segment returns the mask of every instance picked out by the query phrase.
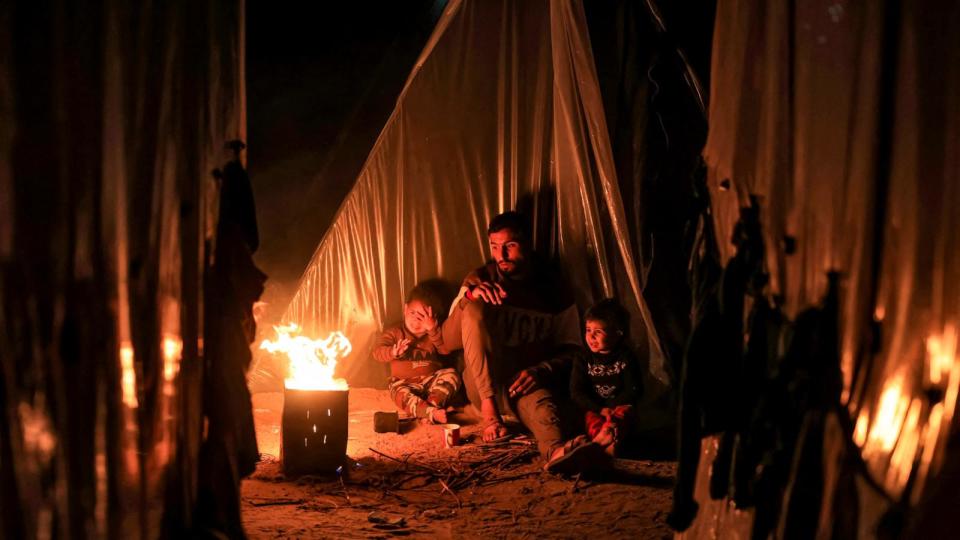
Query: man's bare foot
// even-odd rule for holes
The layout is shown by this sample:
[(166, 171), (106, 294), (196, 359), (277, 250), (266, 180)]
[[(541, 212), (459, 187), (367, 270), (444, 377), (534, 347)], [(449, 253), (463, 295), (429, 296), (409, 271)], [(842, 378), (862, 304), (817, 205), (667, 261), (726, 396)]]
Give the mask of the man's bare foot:
[(483, 441), (488, 442), (507, 436), (509, 432), (505, 425), (503, 424), (501, 419), (497, 417), (498, 418), (490, 418), (484, 421), (484, 426), (482, 434)]
[(436, 407), (430, 414), (430, 418), (433, 424), (444, 424), (448, 422), (448, 417), (446, 409), (440, 407)]
[(480, 408), (484, 426), (482, 433), (483, 441), (488, 442), (507, 436), (509, 432), (503, 422), (493, 398), (487, 398), (482, 400)]

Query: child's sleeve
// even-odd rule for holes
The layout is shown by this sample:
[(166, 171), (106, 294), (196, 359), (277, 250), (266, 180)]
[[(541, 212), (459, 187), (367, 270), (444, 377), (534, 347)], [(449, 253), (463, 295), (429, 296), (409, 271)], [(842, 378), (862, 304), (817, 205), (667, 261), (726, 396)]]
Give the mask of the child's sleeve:
[(574, 360), (570, 380), (570, 395), (575, 404), (583, 411), (590, 411), (599, 413), (603, 406), (595, 397), (595, 393), (590, 379), (586, 372), (585, 358), (583, 354), (578, 354)]
[(439, 354), (445, 355), (451, 353), (450, 349), (446, 347), (444, 343), (441, 324), (438, 324), (433, 330), (428, 332), (428, 338), (431, 343), (436, 349)]
[(634, 405), (639, 402), (643, 390), (641, 375), (638, 370), (638, 361), (632, 353), (627, 355), (627, 363), (622, 375), (623, 390), (618, 393), (614, 400), (614, 405)]
[(381, 333), (377, 338), (373, 352), (374, 359), (381, 362), (390, 362), (395, 360), (392, 353), (392, 347), (397, 343), (399, 339), (397, 335), (396, 329), (390, 328)]

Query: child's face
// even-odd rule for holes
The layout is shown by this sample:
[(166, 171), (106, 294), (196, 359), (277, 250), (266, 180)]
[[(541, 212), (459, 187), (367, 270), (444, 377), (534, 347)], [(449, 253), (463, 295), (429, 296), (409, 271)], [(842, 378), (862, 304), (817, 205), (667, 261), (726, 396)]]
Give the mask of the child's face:
[(423, 336), (427, 331), (423, 324), (423, 316), (426, 312), (426, 306), (422, 301), (414, 299), (404, 305), (404, 323), (408, 331), (418, 337)]
[(613, 328), (608, 326), (604, 321), (596, 320), (587, 320), (585, 326), (585, 340), (589, 348), (593, 353), (600, 354), (607, 354), (613, 350), (619, 342), (621, 335)]

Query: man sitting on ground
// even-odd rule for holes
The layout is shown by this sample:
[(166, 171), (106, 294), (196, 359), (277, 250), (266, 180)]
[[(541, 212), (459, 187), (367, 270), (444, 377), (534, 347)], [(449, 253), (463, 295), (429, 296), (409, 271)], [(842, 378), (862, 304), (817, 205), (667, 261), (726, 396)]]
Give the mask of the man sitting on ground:
[(550, 464), (565, 463), (576, 468), (578, 460), (569, 459), (577, 454), (589, 456), (580, 449), (595, 444), (581, 437), (564, 445), (556, 403), (550, 388), (564, 388), (568, 386), (572, 356), (579, 347), (579, 317), (572, 296), (557, 275), (534, 258), (525, 222), (520, 214), (510, 211), (491, 219), (488, 232), (492, 260), (466, 277), (442, 329), (444, 343), (451, 349), (463, 348), (465, 364), (464, 381), (469, 399), (480, 410), (483, 421), (483, 440), (490, 441), (506, 436), (508, 432), (500, 411), (512, 411), (535, 437), (542, 457)]

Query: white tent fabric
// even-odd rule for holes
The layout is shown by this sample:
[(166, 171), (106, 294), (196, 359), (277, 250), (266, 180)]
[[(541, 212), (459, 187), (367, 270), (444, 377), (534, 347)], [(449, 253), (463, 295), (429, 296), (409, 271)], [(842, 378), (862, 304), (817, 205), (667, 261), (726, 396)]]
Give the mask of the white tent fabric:
[(602, 297), (617, 296), (632, 311), (634, 340), (649, 351), (651, 375), (665, 384), (669, 382), (660, 347), (643, 299), (644, 276), (631, 249), (582, 5), (574, 0), (510, 2), (454, 0), (449, 3), (356, 182), (311, 260), (283, 319), (303, 325), (306, 333), (319, 338), (334, 330), (342, 330), (353, 343), (355, 352), (338, 368), (351, 384), (383, 384), (382, 370), (368, 357), (374, 335), (387, 323), (399, 318), (405, 293), (421, 280), (439, 277), (458, 284), (466, 273), (487, 259), (486, 224), (493, 215), (517, 207), (532, 220), (536, 250), (556, 258), (572, 287), (581, 310)]
[[(924, 500), (927, 480), (935, 481), (957, 438), (957, 397), (960, 387), (958, 352), (960, 244), (960, 168), (957, 161), (960, 127), (960, 46), (954, 27), (960, 19), (960, 2), (798, 3), (794, 6), (757, 0), (718, 1), (714, 38), (708, 143), (703, 153), (710, 167), (709, 185), (719, 245), (727, 258), (734, 253), (730, 239), (740, 210), (753, 195), (761, 204), (771, 293), (790, 317), (819, 302), (827, 288), (827, 271), (841, 276), (840, 358), (844, 385), (842, 399), (852, 418), (854, 449), (840, 443), (850, 434), (828, 429), (823, 461), (836, 468), (850, 451), (859, 451), (874, 481), (890, 499), (912, 504)], [(687, 536), (709, 535), (747, 536), (750, 524), (726, 500), (712, 501), (707, 502)], [(859, 535), (871, 538), (887, 504), (876, 503), (876, 489), (859, 482)], [(833, 499), (839, 475), (832, 471), (824, 480), (820, 535), (827, 537), (836, 517)], [(708, 477), (710, 452), (708, 441), (701, 464), (701, 481)]]

